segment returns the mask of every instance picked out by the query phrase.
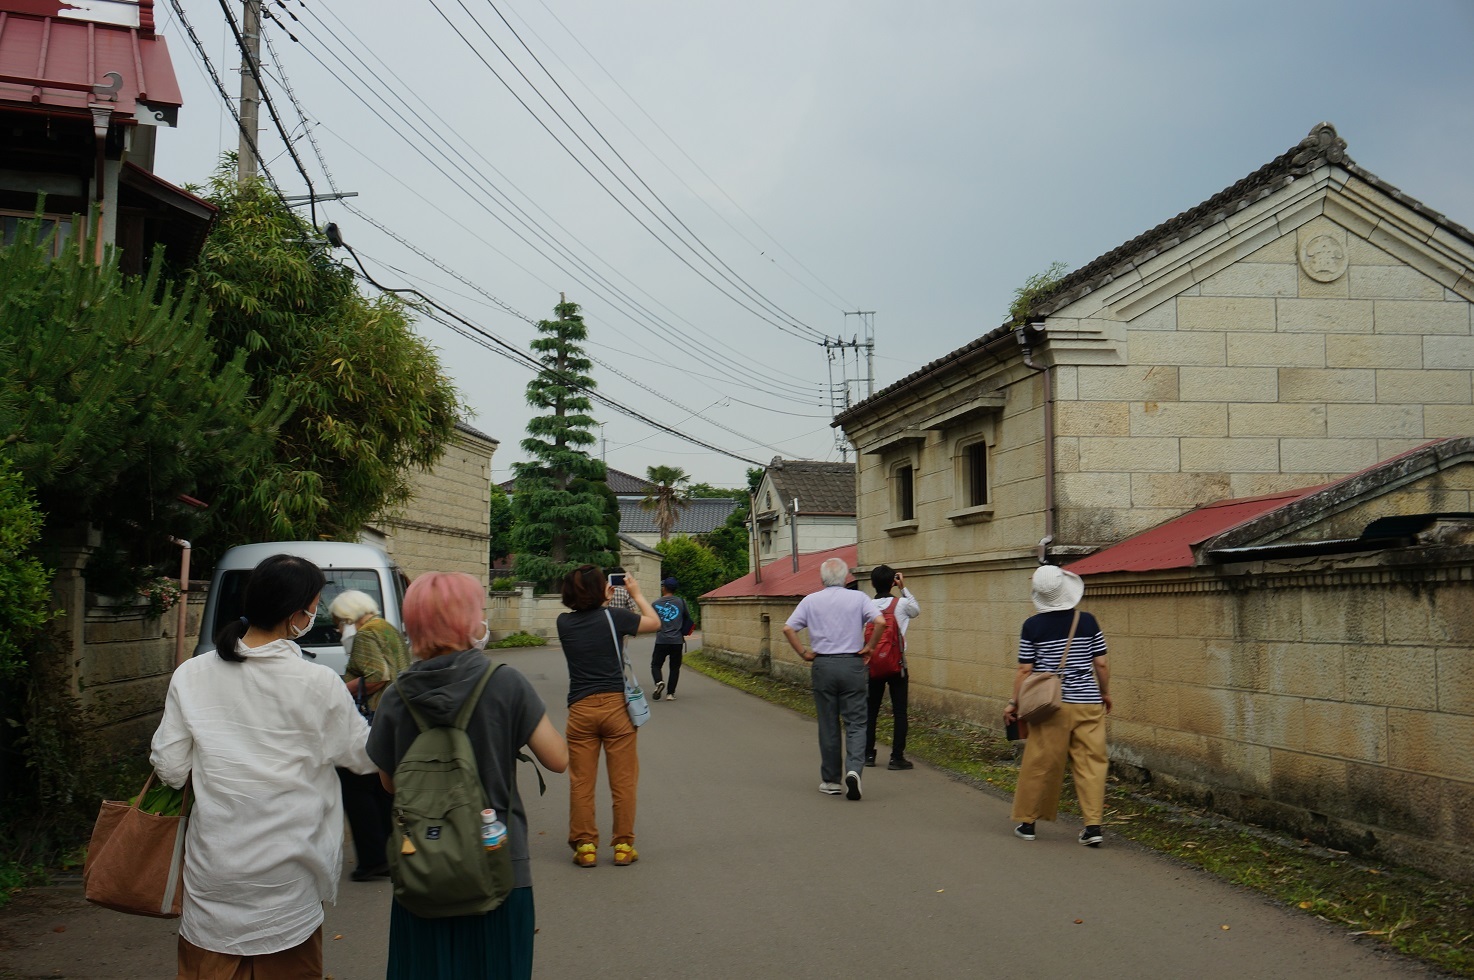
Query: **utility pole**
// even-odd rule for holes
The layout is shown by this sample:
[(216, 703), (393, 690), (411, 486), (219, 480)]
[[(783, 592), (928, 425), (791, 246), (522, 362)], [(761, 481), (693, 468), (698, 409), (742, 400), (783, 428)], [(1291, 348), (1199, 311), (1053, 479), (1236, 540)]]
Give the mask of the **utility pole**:
[(259, 163), (253, 147), (259, 136), (259, 114), (260, 94), (255, 75), (260, 66), (261, 20), (261, 0), (244, 0), (242, 32), (244, 43), (241, 73), (241, 88), (240, 105), (241, 135), (238, 154), (238, 180), (243, 183), (257, 176)]
[[(846, 311), (844, 317), (860, 316), (862, 332), (856, 332), (849, 341), (839, 338), (831, 339), (826, 336), (823, 342), (829, 364), (830, 404), (832, 414), (838, 416), (851, 407), (851, 384), (858, 385), (864, 380), (866, 398), (874, 394), (874, 311)], [(842, 431), (835, 429), (835, 445), (844, 461), (848, 460), (849, 444)], [(850, 351), (854, 351), (855, 377), (851, 380), (848, 360)], [(834, 374), (836, 352), (838, 352), (841, 381), (835, 383)], [(866, 358), (863, 367), (860, 360), (862, 350)]]

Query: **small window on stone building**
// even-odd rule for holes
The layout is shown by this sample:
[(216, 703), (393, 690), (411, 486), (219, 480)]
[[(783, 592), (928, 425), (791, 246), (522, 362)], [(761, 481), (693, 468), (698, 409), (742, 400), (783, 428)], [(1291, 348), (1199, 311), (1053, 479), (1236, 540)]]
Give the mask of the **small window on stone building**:
[(986, 441), (980, 440), (964, 447), (963, 466), (964, 497), (965, 506), (976, 507), (985, 505), (989, 502), (988, 493), (988, 447)]
[(914, 494), (914, 467), (908, 464), (895, 468), (893, 475), (895, 521), (910, 521), (915, 519)]

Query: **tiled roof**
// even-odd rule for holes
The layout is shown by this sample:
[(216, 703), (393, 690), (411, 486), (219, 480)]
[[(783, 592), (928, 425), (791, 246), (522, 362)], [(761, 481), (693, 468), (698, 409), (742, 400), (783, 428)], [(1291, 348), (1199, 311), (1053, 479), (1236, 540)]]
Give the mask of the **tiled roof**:
[[(697, 534), (708, 533), (723, 525), (740, 502), (730, 498), (692, 498), (679, 512), (672, 534)], [(659, 534), (659, 529), (655, 522), (655, 511), (642, 508), (637, 500), (621, 499), (619, 503), (620, 511), (620, 534)]]
[(638, 496), (643, 497), (657, 486), (651, 481), (616, 469), (612, 467), (607, 467), (607, 482), (611, 490), (618, 496)]
[(856, 464), (798, 460), (784, 460), (776, 457), (767, 467), (767, 475), (779, 495), (782, 509), (787, 509), (794, 497), (798, 497), (800, 514), (856, 515)]
[(460, 420), (454, 423), (454, 428), (466, 434), (497, 446), (500, 441)]
[(794, 572), (791, 555), (777, 559), (762, 567), (762, 581), (757, 583), (755, 574), (751, 573), (701, 596), (702, 601), (725, 598), (802, 596), (823, 588), (818, 571), (824, 561), (832, 557), (842, 558), (851, 569), (856, 567), (858, 547), (853, 544), (823, 551), (799, 554), (799, 570)]
[[(1107, 284), (1145, 262), (1327, 164), (1338, 166), (1402, 204), (1444, 227), (1463, 240), (1474, 243), (1474, 234), (1354, 163), (1346, 153), (1346, 144), (1329, 122), (1321, 122), (1295, 146), (1223, 191), (1102, 255), (1062, 279), (1053, 290), (1034, 299), (1026, 319), (1043, 318)], [(1017, 324), (1010, 320), (879, 391), (837, 416), (833, 424), (837, 426), (858, 415), (863, 409), (912, 384), (945, 365), (1009, 335)]]

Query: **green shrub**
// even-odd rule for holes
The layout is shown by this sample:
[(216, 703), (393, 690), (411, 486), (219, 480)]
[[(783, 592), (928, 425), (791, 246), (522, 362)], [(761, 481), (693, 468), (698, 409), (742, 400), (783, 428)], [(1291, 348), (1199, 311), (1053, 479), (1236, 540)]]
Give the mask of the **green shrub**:
[(41, 533), (42, 516), (28, 487), (6, 457), (0, 457), (0, 678), (13, 678), (22, 673), (27, 661), (26, 652), (31, 641), (53, 616), (49, 586), (51, 575), (27, 550)]
[(507, 576), (509, 577), (500, 577), (492, 580), (490, 587), (491, 591), (513, 591), (517, 589), (518, 581), (515, 577)]
[(510, 635), (498, 641), (488, 644), (488, 649), (542, 646), (548, 644), (546, 639), (536, 635), (524, 632), (518, 632)]

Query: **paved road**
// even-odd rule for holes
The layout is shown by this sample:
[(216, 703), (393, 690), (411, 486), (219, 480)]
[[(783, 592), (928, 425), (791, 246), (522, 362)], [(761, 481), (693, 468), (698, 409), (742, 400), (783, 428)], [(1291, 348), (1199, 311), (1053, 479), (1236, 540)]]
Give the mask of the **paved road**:
[[(1012, 837), (1007, 803), (919, 765), (913, 772), (866, 769), (862, 802), (818, 794), (818, 756), (813, 721), (687, 672), (676, 703), (655, 703), (652, 720), (642, 732), (638, 864), (613, 868), (607, 840), (596, 869), (576, 869), (566, 844), (566, 777), (549, 776), (549, 793), (539, 800), (530, 772), (521, 783), (528, 798), (539, 923), (535, 971), (539, 978), (1014, 977), (1373, 978), (1433, 975), (1326, 925), (1109, 838), (1100, 850), (1081, 848), (1074, 823), (1042, 824), (1039, 840), (1027, 844)], [(85, 906), (74, 886), (46, 890), (0, 918), (0, 965), (23, 977), (107, 978), (172, 976), (174, 931), (170, 922), (124, 916)], [(344, 882), (342, 902), (327, 913), (327, 973), (338, 980), (382, 978), (390, 886)], [(561, 729), (566, 676), (560, 654), (553, 648), (509, 653), (508, 660), (531, 677)], [(600, 786), (599, 820), (608, 833), (608, 786)], [(648, 654), (635, 653), (642, 677), (648, 675)]]

